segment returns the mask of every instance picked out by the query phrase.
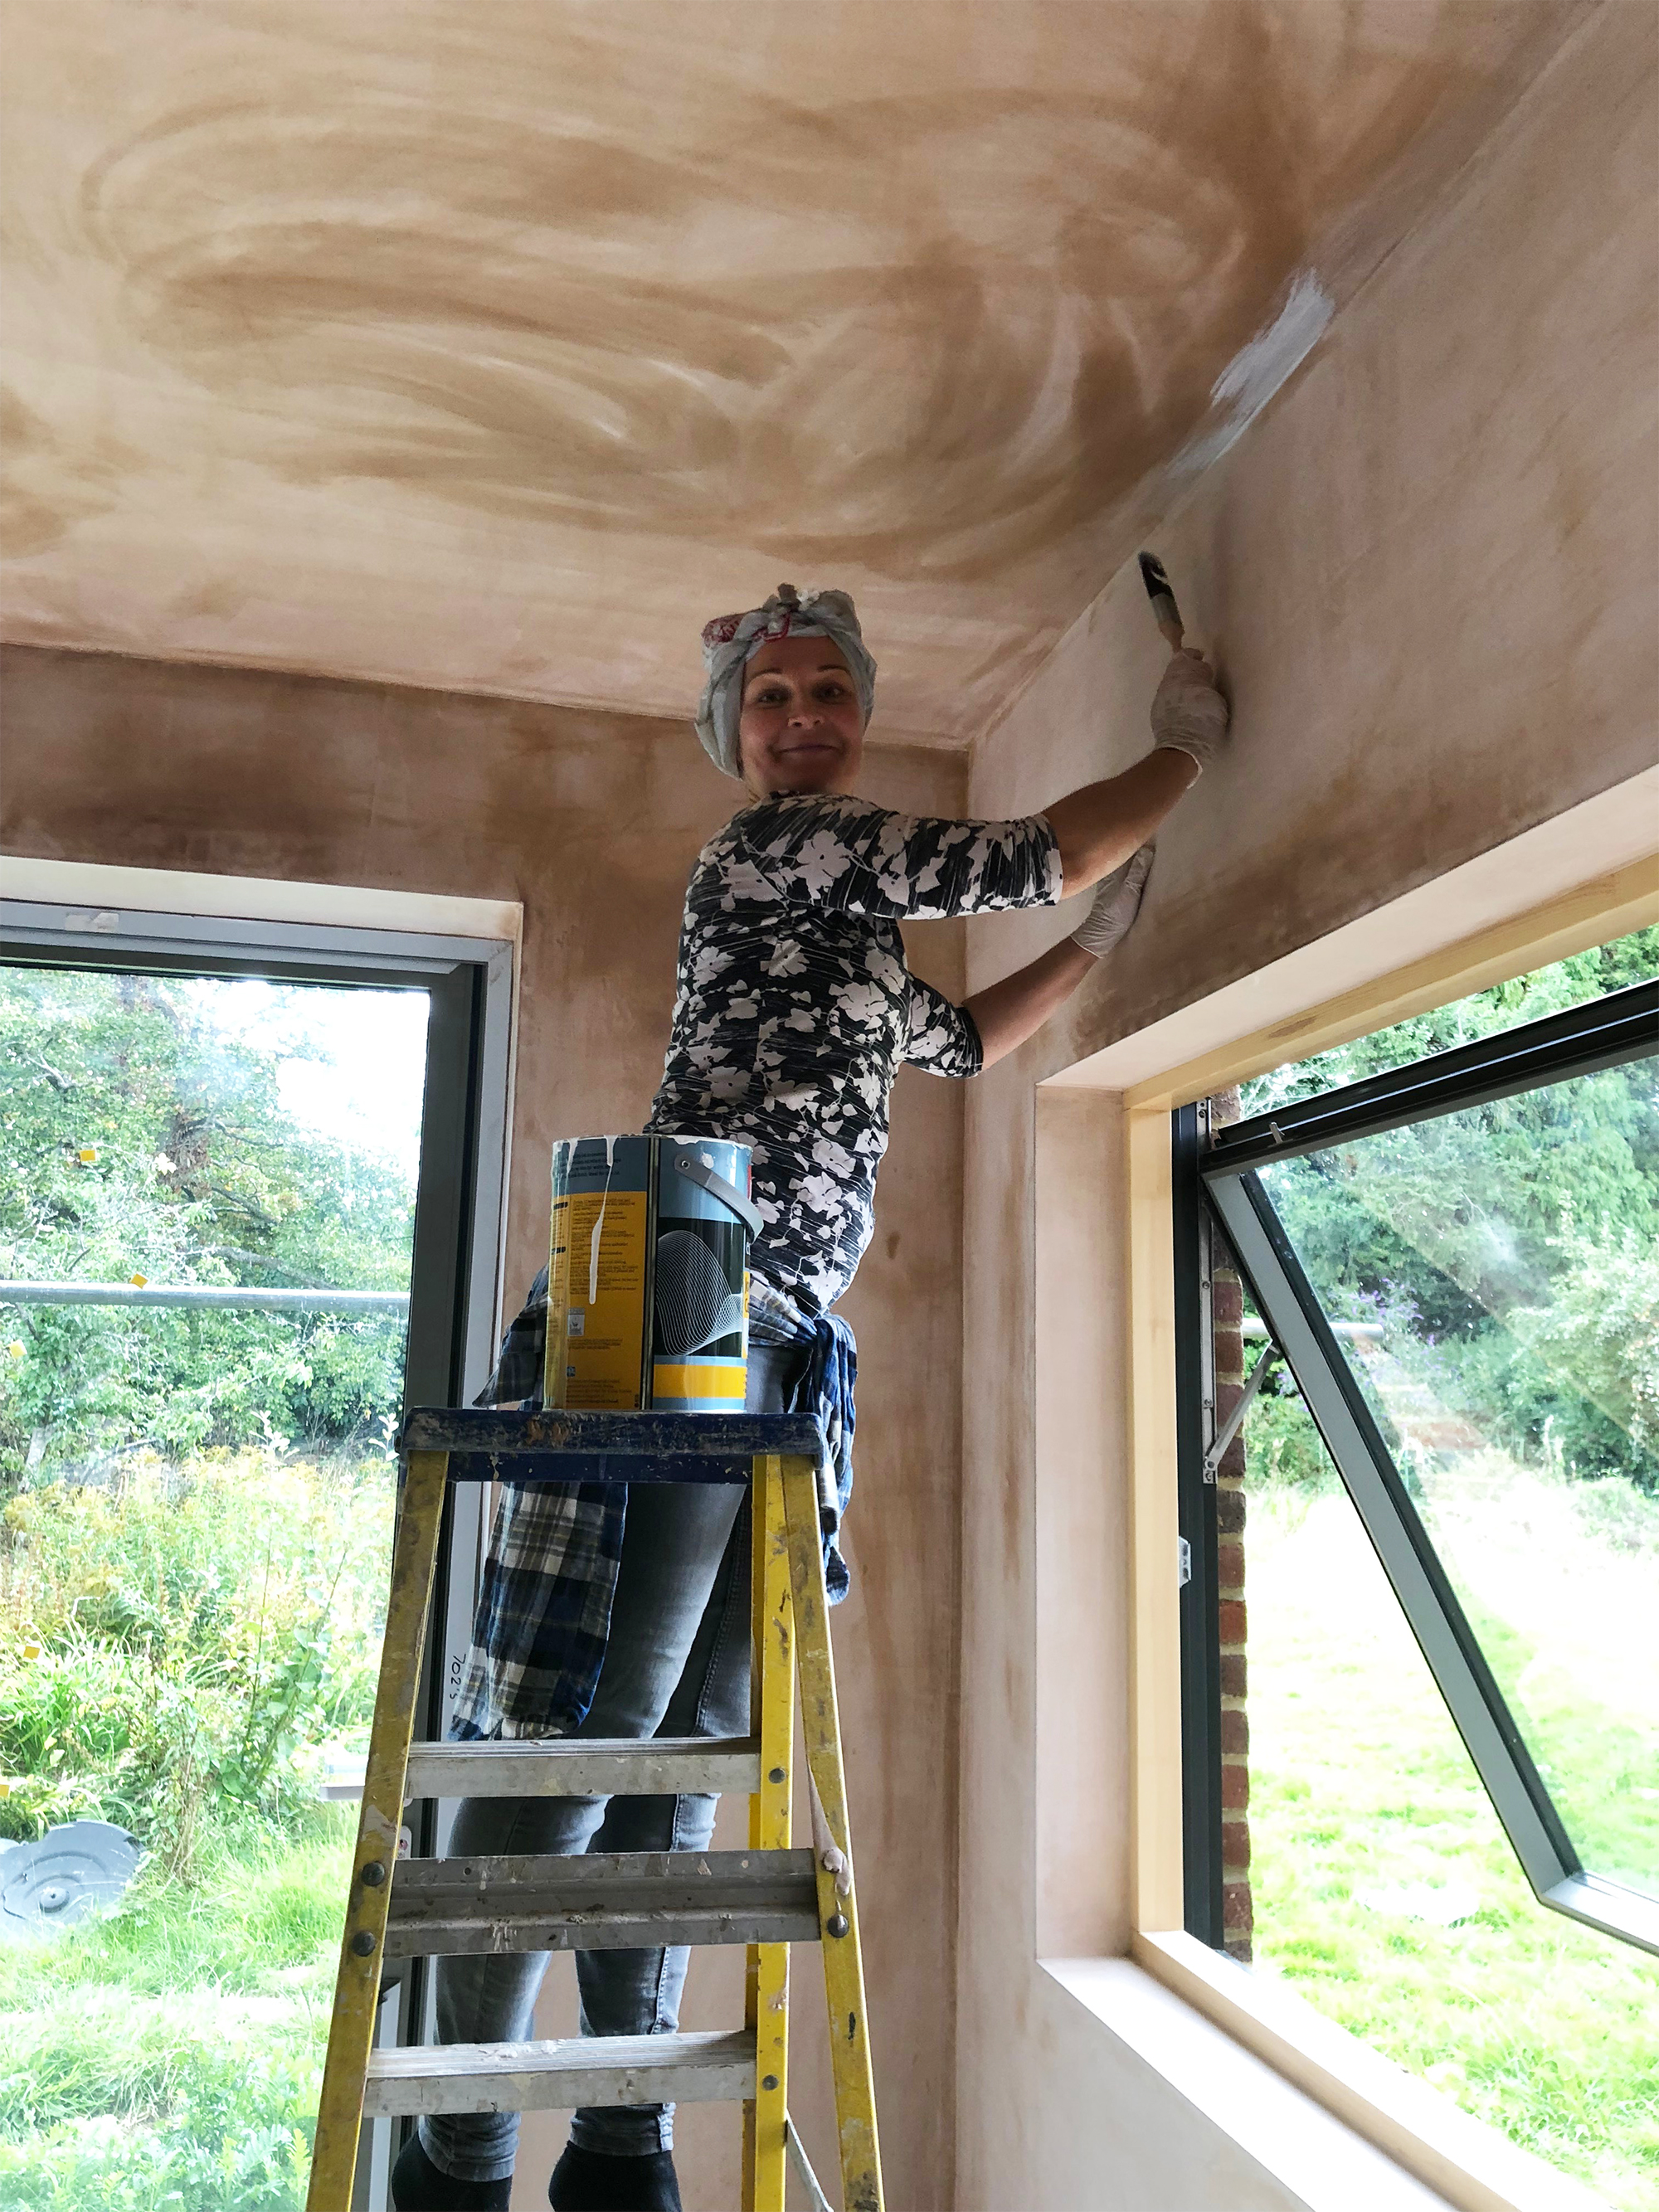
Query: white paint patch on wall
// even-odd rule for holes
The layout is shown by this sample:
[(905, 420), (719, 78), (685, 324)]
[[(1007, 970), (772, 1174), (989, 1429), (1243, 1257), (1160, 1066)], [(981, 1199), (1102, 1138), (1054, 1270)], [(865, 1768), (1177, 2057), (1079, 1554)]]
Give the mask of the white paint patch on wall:
[(1174, 458), (1170, 467), (1176, 478), (1190, 479), (1204, 471), (1226, 452), (1309, 354), (1322, 335), (1334, 311), (1334, 301), (1314, 272), (1297, 271), (1279, 313), (1239, 351), (1212, 386), (1212, 402), (1221, 416), (1188, 440)]

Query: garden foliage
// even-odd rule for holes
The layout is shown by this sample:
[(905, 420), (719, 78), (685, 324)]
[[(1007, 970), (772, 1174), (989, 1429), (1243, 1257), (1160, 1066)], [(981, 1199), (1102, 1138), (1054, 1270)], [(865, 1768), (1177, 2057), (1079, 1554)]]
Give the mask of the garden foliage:
[[(136, 1833), (146, 1855), (118, 1909), (40, 1943), (0, 1944), (0, 2212), (295, 2212), (302, 2202), (356, 1808), (318, 1802), (324, 1764), (364, 1749), (378, 1670), (396, 1475), (386, 1443), (402, 1399), (403, 1320), (12, 1304), (0, 1318), (0, 1838), (23, 1842), (77, 1816), (107, 1820)], [(0, 1275), (18, 1279), (406, 1289), (415, 1191), (398, 1168), (312, 1133), (283, 1109), (278, 1070), (292, 1043), (262, 1045), (215, 1020), (215, 992), (262, 990), (266, 1006), (304, 997), (269, 986), (0, 969)]]
[[(396, 1167), (300, 1127), (280, 1103), (277, 1053), (237, 1037), (212, 1018), (212, 994), (228, 987), (191, 979), (0, 968), (0, 1277), (29, 1279), (404, 1290), (408, 1285), (415, 1192)], [(6, 1310), (0, 1364), (0, 1480), (143, 1447), (173, 1455), (269, 1438), (325, 1443), (387, 1430), (400, 1402), (404, 1328), (400, 1317), (260, 1315), (219, 1310), (16, 1305)]]
[[(1389, 1349), (1493, 1445), (1587, 1480), (1617, 1474), (1659, 1495), (1659, 1060), (1602, 1071), (1301, 1158), (1267, 1170), (1267, 1186), (1308, 1273), (1333, 1317), (1384, 1322)], [(1472, 1041), (1644, 979), (1659, 969), (1658, 927), (1264, 1077), (1245, 1088), (1243, 1104), (1252, 1114)], [(1316, 1484), (1324, 1479), (1322, 1454), (1281, 1395), (1291, 1386), (1279, 1376), (1250, 1433), (1253, 1475)]]
[(320, 1746), (361, 1740), (373, 1712), (394, 1479), (385, 1458), (299, 1460), (264, 1447), (201, 1456), (178, 1465), (149, 1458), (129, 1461), (112, 1489), (52, 1482), (20, 1490), (0, 1514), (0, 1833), (25, 1838), (76, 1816), (105, 1819), (133, 1831), (173, 1874), (191, 1874), (204, 1822), (277, 1821), (314, 1796)]

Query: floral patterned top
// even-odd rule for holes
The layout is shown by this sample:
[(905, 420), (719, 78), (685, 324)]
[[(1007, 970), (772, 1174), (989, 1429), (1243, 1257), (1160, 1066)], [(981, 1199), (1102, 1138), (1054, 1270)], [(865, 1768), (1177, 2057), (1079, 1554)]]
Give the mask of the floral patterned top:
[(665, 1069), (647, 1129), (746, 1141), (753, 1146), (752, 1194), (765, 1225), (751, 1249), (751, 1268), (812, 1314), (823, 1312), (844, 1292), (871, 1238), (876, 1172), (888, 1142), (888, 1094), (903, 1061), (945, 1077), (978, 1073), (983, 1053), (971, 1014), (908, 973), (898, 923), (1053, 904), (1062, 896), (1062, 869), (1054, 835), (1044, 817), (982, 823), (906, 817), (849, 795), (800, 794), (773, 797), (744, 809), (704, 848), (690, 878), (679, 950), (677, 994)]

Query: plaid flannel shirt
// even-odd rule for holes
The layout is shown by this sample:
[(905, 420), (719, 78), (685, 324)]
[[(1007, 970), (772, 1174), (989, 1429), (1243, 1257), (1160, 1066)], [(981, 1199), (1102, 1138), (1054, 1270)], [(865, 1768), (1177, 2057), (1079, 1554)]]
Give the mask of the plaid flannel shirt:
[[(448, 1726), (452, 1739), (565, 1735), (579, 1725), (591, 1704), (605, 1652), (624, 1524), (626, 1492), (605, 1483), (559, 1487), (507, 1484), (497, 1508), (474, 1625), (469, 1669)], [(494, 1373), (477, 1402), (486, 1405), (540, 1405), (543, 1394), (548, 1284), (544, 1268), (503, 1340)]]
[[(474, 1621), (469, 1668), (448, 1727), (452, 1740), (554, 1737), (570, 1734), (580, 1725), (592, 1701), (604, 1658), (625, 1523), (627, 1486), (617, 1483), (556, 1486), (505, 1484)], [(808, 1355), (794, 1409), (814, 1413), (824, 1434), (826, 1456), (819, 1484), (828, 1596), (833, 1605), (846, 1596), (851, 1579), (836, 1540), (852, 1491), (856, 1353), (851, 1331), (837, 1316), (810, 1319), (757, 1277), (750, 1283), (750, 1340), (803, 1346)], [(495, 1371), (477, 1402), (489, 1405), (541, 1404), (549, 1285), (544, 1269), (503, 1340)]]

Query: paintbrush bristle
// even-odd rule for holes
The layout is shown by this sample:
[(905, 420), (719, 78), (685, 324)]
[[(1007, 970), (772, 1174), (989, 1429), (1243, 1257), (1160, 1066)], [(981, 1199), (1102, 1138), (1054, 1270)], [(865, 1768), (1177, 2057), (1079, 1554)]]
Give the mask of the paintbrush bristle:
[(1173, 648), (1180, 648), (1184, 635), (1182, 617), (1164, 568), (1157, 556), (1145, 550), (1137, 557), (1158, 626)]

